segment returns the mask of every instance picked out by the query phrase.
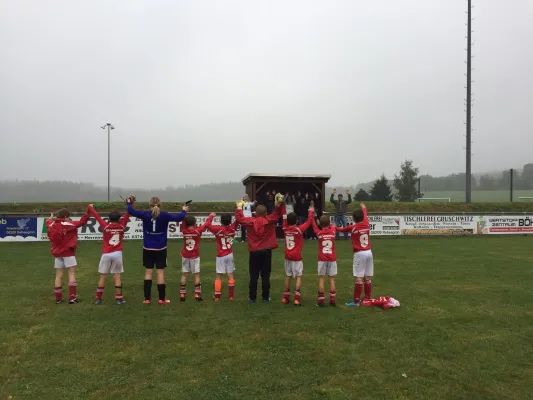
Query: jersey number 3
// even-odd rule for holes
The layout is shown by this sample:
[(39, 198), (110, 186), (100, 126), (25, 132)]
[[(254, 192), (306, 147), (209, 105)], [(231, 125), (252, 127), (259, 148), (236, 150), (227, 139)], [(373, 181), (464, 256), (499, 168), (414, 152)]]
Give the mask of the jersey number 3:
[(195, 245), (195, 241), (191, 239), (187, 239), (185, 242), (187, 250), (190, 251), (194, 250)]

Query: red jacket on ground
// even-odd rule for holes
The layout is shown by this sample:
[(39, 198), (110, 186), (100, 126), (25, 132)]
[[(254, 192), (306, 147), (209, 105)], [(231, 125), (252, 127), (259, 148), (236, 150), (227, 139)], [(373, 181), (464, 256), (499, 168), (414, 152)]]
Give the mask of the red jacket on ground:
[(241, 225), (247, 227), (248, 250), (250, 252), (268, 249), (276, 249), (278, 246), (275, 229), (275, 225), (281, 216), (281, 207), (276, 205), (274, 212), (271, 214), (266, 216), (244, 217), (242, 207), (238, 208), (235, 215), (237, 222)]
[(46, 225), (48, 230), (47, 235), (51, 243), (51, 254), (55, 257), (67, 257), (74, 256), (76, 251), (78, 236), (77, 229), (86, 224), (89, 218), (89, 214), (85, 214), (79, 221), (72, 221), (70, 220), (57, 218), (53, 220), (50, 218), (46, 220)]

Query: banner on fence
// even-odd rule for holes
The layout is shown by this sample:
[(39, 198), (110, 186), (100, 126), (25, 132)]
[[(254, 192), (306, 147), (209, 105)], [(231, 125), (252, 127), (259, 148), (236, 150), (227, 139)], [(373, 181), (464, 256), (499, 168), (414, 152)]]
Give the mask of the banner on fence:
[[(372, 236), (393, 236), (397, 235), (408, 236), (447, 236), (460, 235), (533, 234), (533, 215), (490, 216), (458, 215), (375, 215), (369, 216)], [(0, 217), (0, 241), (43, 241), (47, 240), (46, 218), (24, 217), (15, 218)], [(101, 228), (96, 220), (91, 217), (86, 225), (78, 229), (79, 240), (102, 240)], [(142, 239), (143, 235), (142, 221), (131, 216), (125, 234), (125, 240)], [(176, 223), (170, 222), (168, 232), (168, 238), (174, 239), (183, 237)], [(196, 216), (198, 225), (204, 224), (208, 215)], [(206, 230), (202, 235), (207, 238), (214, 238), (212, 234)], [(216, 225), (220, 224), (220, 218), (216, 216), (213, 222)], [(240, 237), (240, 229), (235, 236)], [(352, 223), (351, 218), (347, 217), (348, 222)], [(80, 216), (72, 219), (79, 220)], [(335, 216), (331, 216), (332, 222)]]
[(39, 240), (38, 235), (38, 218), (32, 217), (21, 217), (17, 218), (5, 217), (0, 217), (0, 241), (35, 241)]

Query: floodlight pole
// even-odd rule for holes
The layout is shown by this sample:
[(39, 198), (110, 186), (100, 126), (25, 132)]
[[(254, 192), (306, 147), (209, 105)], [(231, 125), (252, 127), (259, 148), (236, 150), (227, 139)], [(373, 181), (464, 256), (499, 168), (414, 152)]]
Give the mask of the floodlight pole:
[(110, 202), (110, 131), (116, 128), (110, 123), (107, 123), (100, 128), (105, 129), (107, 128), (108, 138), (108, 174), (107, 201)]
[(466, 117), (466, 188), (465, 199), (466, 203), (471, 203), (471, 117), (471, 101), (472, 103), (471, 94), (471, 70), (472, 72), (471, 64), (472, 58), (471, 49), (472, 45), (471, 41), (472, 27), (472, 22), (471, 13), (472, 7), (471, 0), (468, 0), (468, 9), (467, 13), (468, 17), (467, 27), (468, 25), (467, 42), (467, 80)]

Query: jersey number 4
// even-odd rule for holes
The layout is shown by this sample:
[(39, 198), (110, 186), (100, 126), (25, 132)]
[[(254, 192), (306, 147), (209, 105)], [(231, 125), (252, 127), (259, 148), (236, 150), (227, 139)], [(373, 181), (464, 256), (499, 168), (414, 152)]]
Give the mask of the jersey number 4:
[(114, 234), (111, 238), (108, 243), (112, 246), (116, 246), (119, 245), (120, 241), (120, 235), (118, 234)]

